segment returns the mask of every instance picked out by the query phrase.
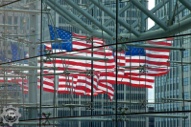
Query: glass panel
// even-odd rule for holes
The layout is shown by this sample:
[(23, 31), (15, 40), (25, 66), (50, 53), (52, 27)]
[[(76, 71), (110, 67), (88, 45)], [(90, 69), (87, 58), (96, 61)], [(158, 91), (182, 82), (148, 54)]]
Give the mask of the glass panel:
[[(5, 1), (0, 1), (0, 89), (1, 115), (1, 126), (30, 126), (79, 127), (152, 127), (165, 127), (189, 126), (190, 120), (190, 116), (186, 120), (182, 119), (191, 114), (189, 113), (176, 113), (182, 111), (182, 109), (189, 110), (190, 108), (184, 99), (190, 100), (190, 61), (190, 28), (188, 23), (190, 19), (190, 12), (188, 8), (182, 9), (184, 2), (156, 0), (153, 4), (154, 8), (147, 7), (154, 1), (136, 0), (46, 0), (42, 1), (20, 0), (7, 0)], [(19, 122), (15, 123), (18, 119), (19, 117)], [(183, 56), (180, 55), (182, 51)]]

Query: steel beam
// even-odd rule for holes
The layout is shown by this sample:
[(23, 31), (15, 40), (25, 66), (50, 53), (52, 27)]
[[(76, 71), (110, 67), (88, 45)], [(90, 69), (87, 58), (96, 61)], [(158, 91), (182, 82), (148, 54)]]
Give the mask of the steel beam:
[(191, 11), (191, 1), (189, 0), (179, 0), (183, 5)]
[[(85, 26), (84, 28), (80, 23), (76, 22), (76, 20), (75, 20), (69, 16), (65, 13), (60, 13), (62, 14), (58, 13), (61, 15), (62, 15), (66, 22), (84, 31), (88, 33), (89, 32), (90, 32), (88, 28), (87, 30)], [(54, 7), (55, 5), (49, 2), (50, 3), (46, 3), (49, 4), (50, 7)], [(91, 31), (92, 31), (92, 30), (91, 29)]]
[(164, 49), (175, 50), (185, 50), (185, 49), (181, 47), (178, 47), (166, 46), (167, 47), (158, 45), (144, 44), (139, 44), (129, 43), (125, 45), (130, 46), (134, 46), (139, 47), (152, 48)]
[(38, 42), (34, 43), (36, 44), (40, 44), (49, 43), (56, 43), (60, 42), (60, 43), (64, 41), (61, 39), (59, 40), (49, 40)]
[[(164, 31), (163, 29), (154, 30), (145, 32), (140, 35), (141, 36), (137, 38), (137, 37), (131, 34), (132, 35), (128, 34), (121, 34), (120, 36), (129, 38), (129, 40), (134, 41), (142, 39), (152, 39), (153, 37), (158, 38), (159, 38), (175, 34), (181, 31), (188, 30), (186, 29), (190, 28), (189, 21), (190, 23), (191, 19), (189, 18), (185, 20), (180, 22), (181, 23), (177, 23), (169, 27), (168, 26), (168, 31)], [(97, 31), (95, 35), (95, 32), (91, 32), (91, 34), (98, 37), (102, 37), (108, 39), (112, 39), (110, 38), (112, 37), (107, 34), (105, 32), (103, 37), (101, 31), (99, 32)], [(162, 4), (159, 4), (161, 5), (157, 7), (152, 9), (151, 12), (153, 9), (153, 12), (157, 10)], [(164, 2), (164, 4), (168, 1), (166, 0)], [(68, 15), (72, 16), (71, 14)], [(87, 26), (86, 23), (85, 25)]]
[[(165, 1), (161, 2), (155, 6), (152, 10), (150, 10), (151, 13), (155, 13), (156, 11), (162, 7), (168, 2), (170, 1), (168, 0), (163, 0)], [(133, 24), (132, 26), (135, 27), (138, 25), (138, 21), (136, 20)], [(143, 20), (146, 20), (148, 17), (146, 14)]]
[[(148, 102), (144, 101), (146, 102), (142, 101), (144, 102), (140, 101), (117, 101), (117, 103), (126, 104), (147, 104), (145, 105), (152, 104), (164, 104), (161, 102), (157, 102), (151, 103), (153, 102)], [(116, 103), (114, 100), (113, 102), (109, 102), (112, 103)]]
[(138, 116), (143, 117), (154, 117), (167, 118), (181, 118), (185, 119), (189, 117), (188, 116), (182, 115), (174, 115), (160, 114), (134, 114), (136, 115), (129, 114), (131, 115), (127, 115), (128, 118), (128, 116), (133, 117), (140, 117)]
[(167, 30), (168, 27), (164, 24), (165, 23), (160, 20), (152, 13), (147, 9), (139, 2), (136, 0), (131, 0), (132, 3), (139, 9), (143, 12), (149, 17), (162, 28), (162, 29)]
[(14, 25), (6, 24), (0, 24), (0, 27), (18, 27), (18, 25)]
[[(175, 11), (175, 15), (177, 15), (182, 12), (185, 8), (184, 6), (180, 6), (176, 12)], [(151, 28), (149, 29), (152, 30), (158, 29), (161, 28), (157, 25), (156, 25)], [(164, 20), (164, 18), (160, 19), (163, 20)], [(151, 9), (151, 11), (152, 11), (152, 10)], [(154, 12), (153, 11), (153, 13), (154, 13)], [(187, 16), (187, 18), (188, 18), (188, 17)], [(184, 18), (183, 19), (184, 21)]]
[[(31, 74), (31, 76), (29, 76), (28, 94), (28, 102), (32, 103), (36, 103), (37, 101), (37, 93), (36, 86), (30, 82), (37, 82), (37, 80), (36, 76), (37, 70), (29, 70), (29, 74)], [(38, 25), (37, 20), (38, 19), (37, 14), (30, 13), (30, 25), (29, 34), (36, 34), (40, 29)], [(29, 57), (34, 57), (37, 53), (37, 46), (35, 44), (31, 43), (30, 46), (29, 50), (28, 54), (29, 52)], [(36, 109), (32, 109), (30, 110), (29, 111), (29, 118), (35, 118), (37, 115), (37, 111)], [(36, 10), (38, 8), (37, 3), (34, 3), (30, 4), (30, 10)], [(30, 42), (35, 42), (37, 40), (37, 36), (30, 36), (29, 39)], [(29, 66), (37, 66), (37, 61), (35, 58), (33, 62), (29, 63)]]
[(61, 106), (70, 108), (81, 107), (90, 107), (90, 105), (80, 104), (64, 104)]
[[(69, 21), (71, 25), (74, 25), (74, 23), (79, 24), (80, 28), (83, 28), (83, 30), (87, 31), (85, 32), (89, 31), (87, 32), (91, 32), (94, 30), (88, 27), (91, 27), (87, 25), (83, 22), (77, 17), (73, 15), (72, 14), (72, 13), (67, 10), (64, 8), (63, 8), (59, 5), (56, 4), (58, 3), (54, 4), (50, 2), (52, 1), (46, 0), (45, 3), (49, 6), (55, 11), (59, 14), (64, 18)], [(70, 15), (72, 16), (69, 16)]]
[[(113, 37), (108, 34), (104, 32), (99, 32), (91, 28), (92, 27), (86, 24), (76, 16), (66, 9), (64, 8), (56, 2), (53, 1), (53, 3), (51, 0), (47, 0), (44, 2), (48, 5), (55, 11), (59, 14), (64, 17), (64, 13), (70, 17), (83, 27), (85, 30), (86, 28), (86, 32), (89, 33), (90, 33), (95, 36), (100, 37), (111, 39)], [(73, 25), (72, 23), (71, 25)]]
[[(27, 77), (27, 75), (11, 75), (5, 74), (7, 75), (0, 74), (0, 77)], [(1, 83), (0, 81), (0, 84), (9, 84), (11, 82), (3, 82)]]
[[(117, 103), (127, 104), (141, 104), (141, 102), (139, 101), (130, 101), (126, 100), (128, 101), (117, 101)], [(109, 102), (112, 103), (116, 103), (115, 101), (111, 101), (113, 102)]]
[[(69, 121), (112, 121), (115, 119), (109, 118), (97, 118), (93, 117), (95, 118), (85, 117), (81, 117), (83, 118), (56, 118), (52, 119), (54, 118), (49, 118), (48, 121), (52, 121), (56, 119), (56, 120)], [(159, 117), (174, 118), (184, 118), (182, 119), (188, 118), (188, 116), (180, 115), (168, 115), (152, 114), (147, 114), (145, 115), (134, 115), (134, 117), (139, 117), (137, 116), (144, 117)], [(39, 124), (38, 120), (33, 120), (33, 122), (27, 122), (27, 119), (25, 123), (25, 121), (20, 121), (19, 123), (15, 123), (15, 125), (39, 125)], [(50, 124), (55, 126), (56, 125), (60, 125), (57, 123), (53, 124), (51, 123)], [(45, 117), (44, 120), (46, 121)], [(126, 120), (121, 120), (124, 121)], [(47, 125), (48, 127), (48, 124)]]
[[(110, 30), (104, 26), (92, 17), (92, 15), (91, 15), (77, 6), (73, 1), (69, 0), (65, 0), (66, 4), (67, 3), (78, 11), (80, 12), (78, 13), (80, 13), (90, 20), (91, 22), (104, 31), (111, 36), (114, 36), (114, 33)], [(52, 1), (54, 3), (56, 3), (51, 0), (49, 1)]]
[[(103, 118), (99, 117), (99, 118), (94, 117), (90, 118), (92, 117), (83, 117), (79, 118), (81, 117), (74, 118), (76, 117), (72, 118), (68, 118), (64, 117), (65, 118), (49, 118), (48, 121), (60, 120), (65, 121), (112, 121), (115, 119), (111, 118)], [(128, 114), (126, 115), (127, 119), (126, 119), (127, 121), (129, 117), (155, 117), (170, 118), (184, 118), (182, 119), (188, 118), (188, 116), (182, 115), (167, 115), (163, 114), (165, 115), (161, 114), (144, 114), (128, 115)], [(22, 121), (24, 122), (20, 121), (21, 122), (17, 123), (18, 125), (21, 124), (21, 125), (25, 123), (26, 126), (27, 124), (28, 123), (35, 123), (35, 121), (39, 121), (37, 120), (33, 120), (34, 122), (27, 122), (27, 119), (26, 122)], [(45, 117), (44, 119), (46, 120)], [(125, 121), (124, 119), (123, 121)]]
[[(37, 122), (25, 122), (21, 121), (18, 123), (13, 124), (15, 125), (28, 126), (26, 125), (30, 126), (28, 125), (34, 125), (34, 127), (38, 126), (45, 126), (50, 127), (48, 126), (53, 127), (57, 127), (58, 125), (58, 127), (61, 125), (56, 123), (56, 124), (49, 123), (51, 124), (46, 123), (48, 124), (47, 125), (43, 123), (40, 125), (39, 124), (38, 120)], [(4, 127), (8, 124), (0, 124), (0, 125)]]
[[(112, 18), (115, 19), (116, 17), (116, 15), (110, 10), (102, 4), (101, 3), (94, 0), (89, 0), (101, 9), (106, 13)], [(140, 32), (139, 32), (133, 28), (131, 27), (133, 26), (131, 26), (122, 19), (123, 18), (118, 17), (118, 23), (122, 25), (123, 26), (131, 32), (136, 36), (139, 36), (140, 34)]]
[(191, 62), (187, 61), (168, 61), (171, 63), (184, 64), (191, 64)]
[[(92, 9), (93, 9), (94, 5), (92, 4), (91, 4), (86, 11), (88, 12), (89, 11)], [(79, 18), (82, 18), (83, 16), (84, 15), (80, 15)]]
[(131, 34), (121, 34), (118, 36), (121, 36), (128, 39), (130, 41), (136, 41), (149, 39), (153, 39), (153, 37), (156, 38), (162, 38), (172, 35), (176, 34), (189, 29), (190, 27), (191, 29), (190, 21), (191, 23), (191, 17), (186, 19), (182, 21), (180, 21), (180, 22), (168, 27), (168, 31), (164, 31), (163, 29), (160, 29), (149, 31), (142, 33), (141, 34), (138, 38), (135, 36)]
[(163, 0), (158, 4), (151, 10), (150, 9), (151, 13), (154, 13), (162, 7), (165, 6), (166, 3), (170, 1), (168, 0)]
[(19, 9), (0, 9), (0, 12), (11, 12), (24, 13), (31, 13), (29, 14), (33, 13), (37, 13), (40, 14), (41, 12), (42, 11), (33, 10)]
[[(25, 66), (19, 65), (21, 66), (11, 65), (0, 65), (0, 68), (8, 68), (9, 69), (14, 68), (27, 70), (40, 69), (40, 68), (41, 67), (35, 66)], [(56, 69), (56, 66), (55, 68), (53, 67), (42, 67), (41, 69)]]
[(191, 99), (187, 99), (177, 98), (162, 98), (162, 100), (175, 101), (180, 101), (191, 102)]
[[(128, 8), (132, 5), (128, 4), (120, 10), (119, 11), (119, 15), (128, 9)], [(104, 23), (105, 26), (108, 26), (110, 22), (111, 24), (111, 22), (115, 20), (111, 18), (112, 19), (109, 19), (105, 22)], [(106, 7), (105, 6), (105, 8), (106, 8)]]
[(109, 60), (106, 58), (93, 57), (79, 56), (72, 56), (68, 55), (62, 56), (54, 55), (50, 55), (51, 58), (55, 58), (68, 59), (73, 59), (86, 60), (96, 60), (94, 61), (99, 60)]

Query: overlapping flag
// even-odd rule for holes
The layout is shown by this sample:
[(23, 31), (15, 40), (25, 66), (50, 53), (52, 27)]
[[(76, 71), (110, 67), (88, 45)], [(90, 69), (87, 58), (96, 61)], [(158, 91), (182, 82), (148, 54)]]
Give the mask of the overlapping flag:
[[(54, 54), (55, 52), (60, 53), (56, 56), (66, 56), (83, 57), (81, 56), (90, 57), (105, 58), (108, 60), (99, 60), (95, 61), (87, 60), (66, 59), (62, 58), (55, 58), (50, 61), (44, 62), (43, 66), (52, 67), (57, 67), (57, 72), (63, 72), (63, 74), (59, 75), (58, 92), (61, 93), (71, 93), (79, 95), (91, 95), (91, 89), (93, 89), (93, 95), (104, 94), (108, 94), (109, 98), (112, 99), (114, 95), (114, 89), (113, 85), (116, 84), (116, 79), (118, 84), (128, 85), (130, 86), (148, 88), (152, 88), (154, 84), (154, 80), (155, 76), (160, 76), (168, 73), (169, 69), (169, 56), (170, 50), (165, 49), (149, 48), (140, 48), (128, 46), (128, 51), (118, 52), (116, 57), (114, 52), (108, 47), (104, 46), (105, 42), (101, 39), (92, 37), (91, 38), (66, 31), (60, 28), (49, 26), (51, 40), (60, 39), (64, 41), (50, 44), (45, 44), (46, 49), (51, 50)], [(171, 46), (172, 39), (165, 39), (161, 40), (150, 41), (147, 43), (154, 45), (158, 45)], [(54, 92), (54, 77), (52, 77), (50, 82), (46, 84), (46, 83), (42, 84), (49, 87)], [(64, 74), (64, 72), (69, 72), (68, 74)], [(115, 62), (117, 57), (117, 65)], [(45, 91), (49, 91), (46, 87)], [(116, 71), (117, 66), (117, 73)]]
[[(20, 86), (20, 90), (23, 91), (24, 94), (27, 94), (28, 92), (28, 80), (26, 78), (22, 78), (18, 76), (20, 75), (16, 75), (19, 77), (0, 77), (0, 83), (8, 84), (12, 84), (13, 86), (14, 87), (16, 88), (18, 86), (14, 86), (14, 85), (18, 84)], [(11, 75), (14, 73), (7, 73), (8, 76), (10, 74)], [(16, 76), (15, 74), (14, 76)], [(6, 88), (6, 85), (5, 86)]]
[[(69, 94), (86, 95), (88, 96), (102, 94), (107, 94), (111, 100), (113, 99), (114, 93), (114, 84), (133, 86), (133, 87), (152, 88), (154, 84), (155, 76), (160, 76), (168, 73), (170, 64), (169, 63), (169, 58), (170, 50), (166, 49), (150, 48), (140, 48), (133, 46), (127, 46), (127, 51), (114, 52), (113, 50), (106, 46), (104, 40), (99, 38), (93, 37), (89, 37), (66, 31), (60, 28), (49, 25), (50, 34), (51, 40), (56, 40), (52, 43), (47, 43), (43, 45), (45, 52), (43, 53), (47, 59), (43, 62), (43, 67), (55, 67), (56, 70), (43, 71), (43, 69), (37, 72), (43, 73), (43, 77), (37, 77), (42, 79), (41, 83), (39, 79), (37, 84), (38, 86), (43, 85), (43, 90), (47, 92), (57, 92), (63, 94)], [(171, 46), (173, 41), (172, 37), (167, 39), (156, 40), (148, 41), (147, 43), (154, 46)], [(28, 91), (27, 80), (24, 80), (24, 86), (23, 90), (26, 92)], [(88, 59), (76, 59), (82, 57), (92, 58), (92, 60)], [(50, 56), (53, 54), (45, 54), (47, 53), (56, 53), (54, 58)], [(22, 83), (20, 78), (16, 82), (21, 85)], [(66, 56), (74, 57), (75, 59), (70, 59)], [(62, 42), (55, 42), (61, 38)], [(59, 74), (56, 79), (54, 73)], [(97, 58), (97, 60), (93, 60), (93, 58)], [(55, 86), (56, 81), (58, 86)]]

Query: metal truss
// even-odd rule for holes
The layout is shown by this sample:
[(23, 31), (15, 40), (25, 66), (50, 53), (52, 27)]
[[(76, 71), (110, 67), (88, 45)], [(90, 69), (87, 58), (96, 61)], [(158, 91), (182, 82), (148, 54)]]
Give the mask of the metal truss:
[(16, 2), (21, 1), (19, 0), (1, 0), (0, 3), (0, 7), (3, 7)]
[[(118, 21), (116, 21), (116, 10), (115, 12), (110, 9), (108, 5), (111, 4), (117, 4), (109, 0), (110, 3), (104, 3), (98, 0), (90, 0), (85, 4), (77, 3), (72, 0), (64, 0), (64, 5), (59, 4), (58, 1), (50, 0), (44, 0), (44, 2), (60, 15), (63, 16), (64, 20), (71, 25), (72, 25), (86, 33), (90, 35), (104, 38), (109, 39), (115, 39), (115, 26), (111, 27), (112, 22), (114, 25), (118, 24), (120, 29), (118, 36), (122, 38), (126, 38), (126, 41), (134, 41), (139, 40), (156, 38), (160, 38), (168, 36), (172, 36), (186, 30), (190, 28), (191, 17), (190, 15), (184, 16), (186, 17), (181, 17), (181, 20), (178, 20), (181, 12), (182, 14), (185, 9), (191, 10), (191, 0), (177, 0), (177, 5), (171, 0), (163, 0), (159, 3), (151, 10), (147, 10), (147, 2), (144, 0), (137, 1), (139, 0), (119, 1), (119, 6), (122, 2), (126, 5), (118, 10)], [(132, 10), (140, 14), (136, 18), (135, 22), (131, 23), (127, 22), (124, 17), (123, 13), (127, 13), (132, 11)], [(155, 22), (155, 26), (150, 29), (143, 28), (144, 27), (149, 17), (151, 19)], [(169, 6), (165, 17), (161, 19), (155, 15), (158, 13), (162, 9), (168, 8), (167, 6)], [(106, 20), (101, 20), (100, 14), (95, 13), (101, 12), (105, 16), (110, 17)], [(83, 22), (85, 21), (89, 21), (89, 23)]]

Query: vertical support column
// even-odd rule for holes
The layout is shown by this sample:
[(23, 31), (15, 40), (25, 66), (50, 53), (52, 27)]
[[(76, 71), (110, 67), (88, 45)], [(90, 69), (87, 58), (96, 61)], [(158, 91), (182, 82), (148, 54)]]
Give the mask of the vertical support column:
[[(36, 104), (37, 102), (37, 77), (36, 73), (37, 75), (37, 70), (34, 70), (30, 69), (28, 73), (32, 75), (29, 77), (29, 103), (31, 103)], [(31, 35), (35, 35), (37, 32), (36, 33), (37, 27), (37, 17), (35, 13), (31, 13), (30, 16), (30, 33)], [(29, 52), (29, 57), (33, 57), (33, 56), (37, 55), (37, 49), (36, 45), (31, 43), (30, 45)], [(29, 119), (36, 118), (37, 118), (37, 109), (30, 109), (29, 112)], [(37, 66), (37, 59), (32, 59), (34, 60), (30, 60), (29, 65), (30, 66)], [(30, 5), (30, 10), (34, 10), (36, 9), (36, 5), (35, 4), (37, 3), (34, 3)], [(30, 36), (30, 42), (36, 42), (36, 36)]]
[(118, 21), (119, 16), (118, 18), (119, 14), (119, 0), (116, 0), (116, 17), (115, 21), (116, 25), (115, 23), (116, 27), (114, 28), (116, 28), (116, 32), (115, 36), (116, 40), (115, 39), (116, 43), (116, 55), (115, 53), (116, 57), (116, 61), (115, 59), (116, 67), (115, 66), (116, 70), (115, 68), (116, 75), (115, 79), (116, 77), (116, 82), (115, 86), (116, 84), (115, 93), (116, 95), (115, 98), (116, 96), (115, 101), (116, 101), (115, 106), (115, 127), (118, 127), (118, 110), (117, 112), (118, 104), (118, 89), (117, 91), (118, 87), (118, 77), (117, 79), (118, 72), (117, 65), (118, 67), (117, 63), (118, 55), (118, 31), (119, 33), (118, 29), (119, 31), (118, 24), (119, 26)]
[[(146, 15), (140, 10), (141, 22), (140, 32), (142, 33), (146, 31), (147, 28), (145, 27), (147, 27), (146, 22), (146, 17), (145, 19)], [(145, 93), (145, 99), (144, 97), (145, 100), (145, 104), (149, 98), (148, 97), (148, 92), (151, 92), (147, 89), (145, 89), (144, 93), (145, 91), (144, 95)], [(147, 117), (144, 118), (144, 117), (139, 118), (142, 120), (145, 120), (145, 126), (148, 126), (149, 120), (149, 118)], [(148, 8), (148, 2), (144, 0), (141, 0), (141, 4), (146, 8)], [(148, 112), (147, 106), (145, 106), (145, 113)], [(136, 120), (138, 120), (137, 118)], [(139, 123), (140, 125), (140, 122)]]
[[(53, 117), (57, 117), (57, 110), (56, 106), (58, 106), (57, 101), (57, 92), (59, 79), (59, 75), (55, 75), (54, 78), (55, 76), (54, 81), (55, 79), (54, 84), (54, 91), (53, 104), (54, 105), (53, 112)], [(54, 125), (56, 123), (55, 119), (54, 121)], [(54, 72), (55, 74), (55, 69)]]

